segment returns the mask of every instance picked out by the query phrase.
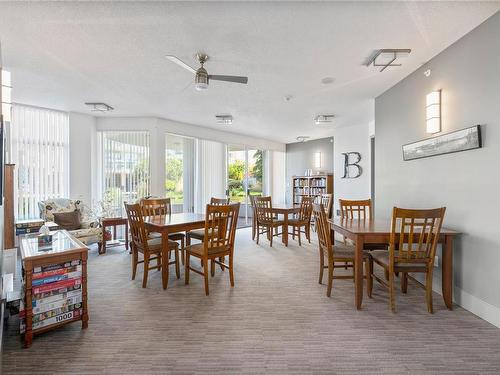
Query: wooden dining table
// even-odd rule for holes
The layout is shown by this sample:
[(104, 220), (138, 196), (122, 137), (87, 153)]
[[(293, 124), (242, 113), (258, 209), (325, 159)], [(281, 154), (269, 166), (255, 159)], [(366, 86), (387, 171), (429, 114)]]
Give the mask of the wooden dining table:
[[(168, 241), (168, 237), (169, 233), (175, 233), (193, 230), (196, 229), (201, 229), (205, 227), (205, 214), (193, 213), (177, 213), (173, 214), (163, 215), (145, 217), (144, 222), (146, 229), (150, 232), (160, 233), (162, 237), (162, 247), (165, 248)], [(163, 282), (163, 288), (166, 289), (168, 284), (168, 266), (166, 272), (166, 276)], [(177, 261), (176, 266), (176, 274), (179, 279), (180, 273), (179, 264)]]
[[(357, 309), (361, 309), (363, 296), (363, 250), (365, 244), (389, 244), (391, 231), (391, 221), (382, 219), (369, 219), (365, 220), (334, 218), (329, 220), (331, 225), (331, 235), (334, 240), (336, 232), (353, 241), (356, 247), (355, 258), (355, 304)], [(461, 233), (447, 228), (446, 228), (442, 228), (438, 242), (442, 244), (442, 256), (441, 260), (442, 274), (442, 294), (446, 307), (451, 310), (453, 307), (452, 296), (453, 274), (453, 238)]]
[(300, 212), (300, 206), (294, 205), (284, 205), (282, 206), (273, 206), (271, 209), (272, 213), (275, 214), (283, 215), (283, 219), (284, 223), (282, 234), (282, 243), (286, 246), (288, 246), (288, 225), (289, 215), (291, 214), (295, 214)]

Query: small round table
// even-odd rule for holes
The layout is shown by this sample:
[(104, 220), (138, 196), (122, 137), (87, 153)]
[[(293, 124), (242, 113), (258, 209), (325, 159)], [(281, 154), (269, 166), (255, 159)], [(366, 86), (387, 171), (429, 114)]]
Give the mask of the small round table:
[(121, 225), (125, 225), (125, 247), (128, 251), (129, 247), (128, 234), (128, 222), (127, 218), (119, 217), (112, 218), (101, 218), (101, 222), (103, 233), (103, 238), (102, 249), (100, 254), (104, 254), (106, 251), (106, 227), (113, 227), (113, 239), (116, 239), (116, 227)]

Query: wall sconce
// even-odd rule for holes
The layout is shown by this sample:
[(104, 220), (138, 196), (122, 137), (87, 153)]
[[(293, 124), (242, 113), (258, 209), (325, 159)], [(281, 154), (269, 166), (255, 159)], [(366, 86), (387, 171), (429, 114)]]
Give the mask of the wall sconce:
[(321, 168), (321, 152), (315, 152), (314, 155), (314, 168), (317, 170)]
[(426, 96), (426, 123), (427, 133), (436, 133), (441, 131), (441, 90), (437, 90), (430, 93)]

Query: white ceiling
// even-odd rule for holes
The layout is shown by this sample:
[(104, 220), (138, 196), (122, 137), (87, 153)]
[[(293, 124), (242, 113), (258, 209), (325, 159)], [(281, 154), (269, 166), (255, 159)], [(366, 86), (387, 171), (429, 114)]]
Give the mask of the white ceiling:
[[(14, 101), (64, 110), (90, 113), (83, 103), (87, 101), (103, 101), (115, 107), (113, 113), (105, 116), (154, 116), (291, 143), (299, 134), (315, 138), (332, 135), (331, 127), (316, 127), (313, 122), (314, 115), (335, 113), (335, 126), (357, 125), (373, 120), (373, 99), (499, 10), (500, 2), (372, 2), (366, 3), (348, 2), (314, 3), (308, 2), (160, 3), (0, 3), (0, 36), (5, 67), (13, 72)], [(207, 92), (196, 92), (192, 84), (193, 75), (163, 58), (167, 54), (174, 54), (195, 67), (194, 54), (202, 50), (212, 57), (205, 66), (210, 74), (248, 75), (249, 85), (243, 85), (212, 81)], [(382, 73), (362, 65), (376, 48), (412, 48), (412, 53), (402, 60), (403, 68), (389, 68)], [(230, 126), (216, 124), (214, 115), (220, 113), (231, 113), (236, 121)], [(334, 77), (334, 84), (324, 86), (320, 80), (325, 77)], [(294, 97), (288, 102), (283, 99), (287, 94)]]

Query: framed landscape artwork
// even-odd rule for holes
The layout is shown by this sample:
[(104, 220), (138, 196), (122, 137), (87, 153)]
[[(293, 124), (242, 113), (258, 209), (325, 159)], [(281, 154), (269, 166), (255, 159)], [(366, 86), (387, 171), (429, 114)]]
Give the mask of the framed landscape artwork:
[(482, 147), (481, 132), (480, 125), (476, 125), (471, 127), (427, 139), (404, 145), (403, 146), (403, 159), (406, 161), (422, 158), (457, 152), (480, 148)]

